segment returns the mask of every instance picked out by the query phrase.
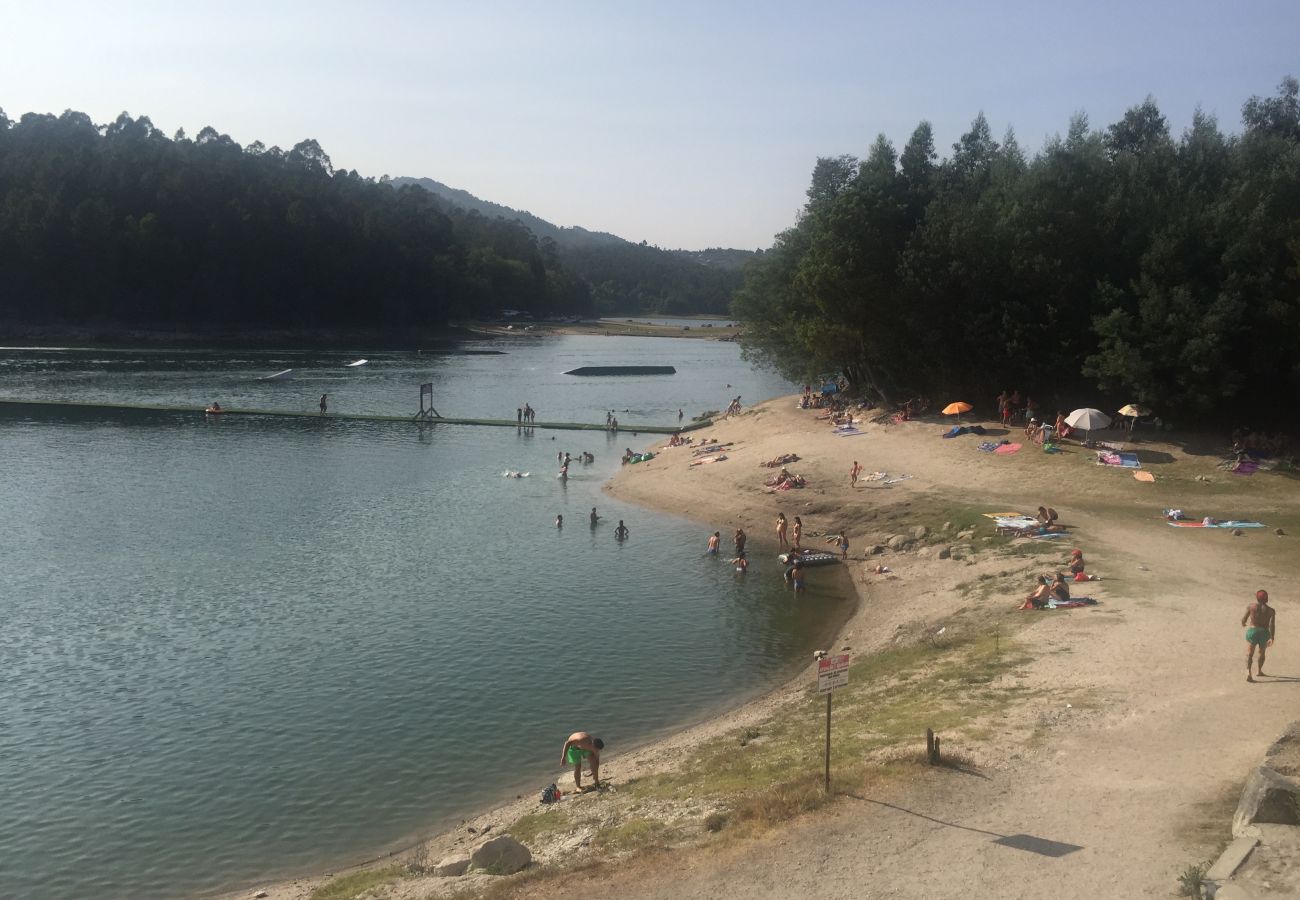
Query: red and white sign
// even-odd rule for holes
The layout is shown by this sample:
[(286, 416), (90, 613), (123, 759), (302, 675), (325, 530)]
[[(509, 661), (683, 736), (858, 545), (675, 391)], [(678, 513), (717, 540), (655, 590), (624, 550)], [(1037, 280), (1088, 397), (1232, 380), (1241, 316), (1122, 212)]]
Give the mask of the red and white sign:
[(849, 681), (849, 672), (850, 656), (846, 654), (824, 657), (818, 663), (817, 689), (819, 694), (829, 693), (838, 688), (847, 686)]

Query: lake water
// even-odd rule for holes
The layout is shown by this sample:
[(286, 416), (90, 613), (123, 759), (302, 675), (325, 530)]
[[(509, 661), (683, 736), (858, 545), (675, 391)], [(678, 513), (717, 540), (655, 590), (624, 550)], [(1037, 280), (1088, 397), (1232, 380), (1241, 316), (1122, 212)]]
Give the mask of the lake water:
[[(0, 559), (0, 897), (146, 897), (208, 892), (366, 858), (515, 793), (534, 793), (550, 778), (562, 739), (579, 728), (603, 735), (615, 776), (619, 750), (705, 716), (775, 684), (793, 670), (848, 610), (841, 582), (827, 571), (797, 603), (783, 590), (775, 562), (760, 553), (745, 577), (701, 553), (710, 527), (614, 502), (599, 492), (626, 445), (639, 450), (649, 439), (621, 434), (169, 414), (70, 411), (56, 416), (0, 416), (0, 518), (7, 526)], [(543, 420), (600, 421), (613, 408), (622, 422), (667, 424), (743, 395), (749, 403), (793, 388), (741, 362), (736, 344), (707, 341), (572, 336), (524, 338), (474, 345), (507, 352), (499, 356), (240, 352), (0, 350), (2, 396), (310, 409), (328, 392), (333, 411), (413, 413), (421, 381), (433, 381), (443, 415), (505, 418), (527, 400)], [(579, 379), (558, 374), (574, 365), (675, 364), (676, 376)], [(567, 484), (556, 480), (556, 452), (593, 451), (595, 465), (573, 465)], [(611, 534), (620, 518), (632, 535), (620, 545)], [(256, 380), (293, 367), (293, 382)], [(605, 517), (594, 530), (586, 521), (592, 505)], [(529, 479), (503, 479), (506, 469), (530, 471)]]

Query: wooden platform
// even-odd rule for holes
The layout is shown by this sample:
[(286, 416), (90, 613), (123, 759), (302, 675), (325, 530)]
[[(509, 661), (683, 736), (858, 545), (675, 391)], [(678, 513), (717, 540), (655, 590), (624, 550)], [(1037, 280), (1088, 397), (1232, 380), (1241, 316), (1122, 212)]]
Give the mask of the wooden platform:
[[(322, 414), (316, 411), (277, 410), (248, 408), (224, 408), (221, 414), (213, 414), (211, 418), (242, 417), (268, 417), (370, 422), (384, 422), (422, 425), (453, 425), (530, 428), (554, 430), (613, 431), (625, 433), (670, 434), (675, 432), (692, 430), (711, 425), (711, 421), (687, 423), (681, 426), (626, 424), (612, 430), (599, 423), (537, 422), (522, 426), (514, 419), (488, 419), (453, 417), (418, 418), (414, 416), (332, 413)], [(182, 415), (201, 417), (208, 416), (204, 408), (159, 404), (101, 403), (55, 400), (0, 399), (0, 415), (47, 415), (77, 413), (144, 413)]]

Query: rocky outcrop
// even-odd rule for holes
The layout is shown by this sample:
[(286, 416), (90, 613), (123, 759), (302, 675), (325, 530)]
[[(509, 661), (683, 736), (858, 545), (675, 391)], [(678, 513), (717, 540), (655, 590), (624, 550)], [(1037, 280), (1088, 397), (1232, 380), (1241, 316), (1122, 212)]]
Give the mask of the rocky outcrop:
[(1265, 766), (1259, 766), (1247, 779), (1233, 820), (1232, 829), (1233, 836), (1242, 836), (1246, 827), (1258, 823), (1286, 825), (1300, 825), (1300, 783), (1288, 778)]
[(446, 857), (435, 865), (431, 870), (434, 875), (445, 877), (456, 877), (465, 874), (470, 865), (470, 856), (463, 851)]
[(513, 874), (528, 866), (532, 860), (531, 852), (519, 841), (508, 835), (503, 835), (483, 843), (470, 854), (469, 863), (469, 871), (497, 875)]

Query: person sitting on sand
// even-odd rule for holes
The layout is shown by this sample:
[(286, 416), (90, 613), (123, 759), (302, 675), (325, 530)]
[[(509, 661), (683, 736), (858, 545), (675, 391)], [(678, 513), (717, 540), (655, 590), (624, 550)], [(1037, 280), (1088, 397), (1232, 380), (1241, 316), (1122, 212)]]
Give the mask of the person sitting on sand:
[(711, 555), (717, 555), (720, 548), (720, 532), (715, 531), (708, 539), (707, 548), (706, 552)]
[(1070, 591), (1064, 574), (1058, 572), (1051, 586), (1050, 591), (1053, 599), (1058, 602), (1068, 602), (1070, 599)]
[(1051, 589), (1045, 576), (1039, 575), (1037, 578), (1037, 586), (1034, 591), (1027, 595), (1020, 609), (1036, 609), (1043, 608), (1049, 602), (1051, 595)]
[(1085, 564), (1082, 550), (1077, 548), (1073, 550), (1068, 563), (1070, 573), (1074, 576), (1076, 581), (1079, 580), (1079, 576), (1084, 574), (1085, 570)]
[(588, 761), (594, 787), (600, 788), (599, 774), (600, 752), (605, 746), (603, 740), (581, 731), (570, 735), (562, 749), (562, 764), (574, 764), (574, 781), (578, 790), (582, 790), (581, 776), (584, 759)]
[(1055, 437), (1058, 441), (1067, 438), (1071, 433), (1071, 428), (1065, 423), (1065, 413), (1058, 411), (1053, 430)]

